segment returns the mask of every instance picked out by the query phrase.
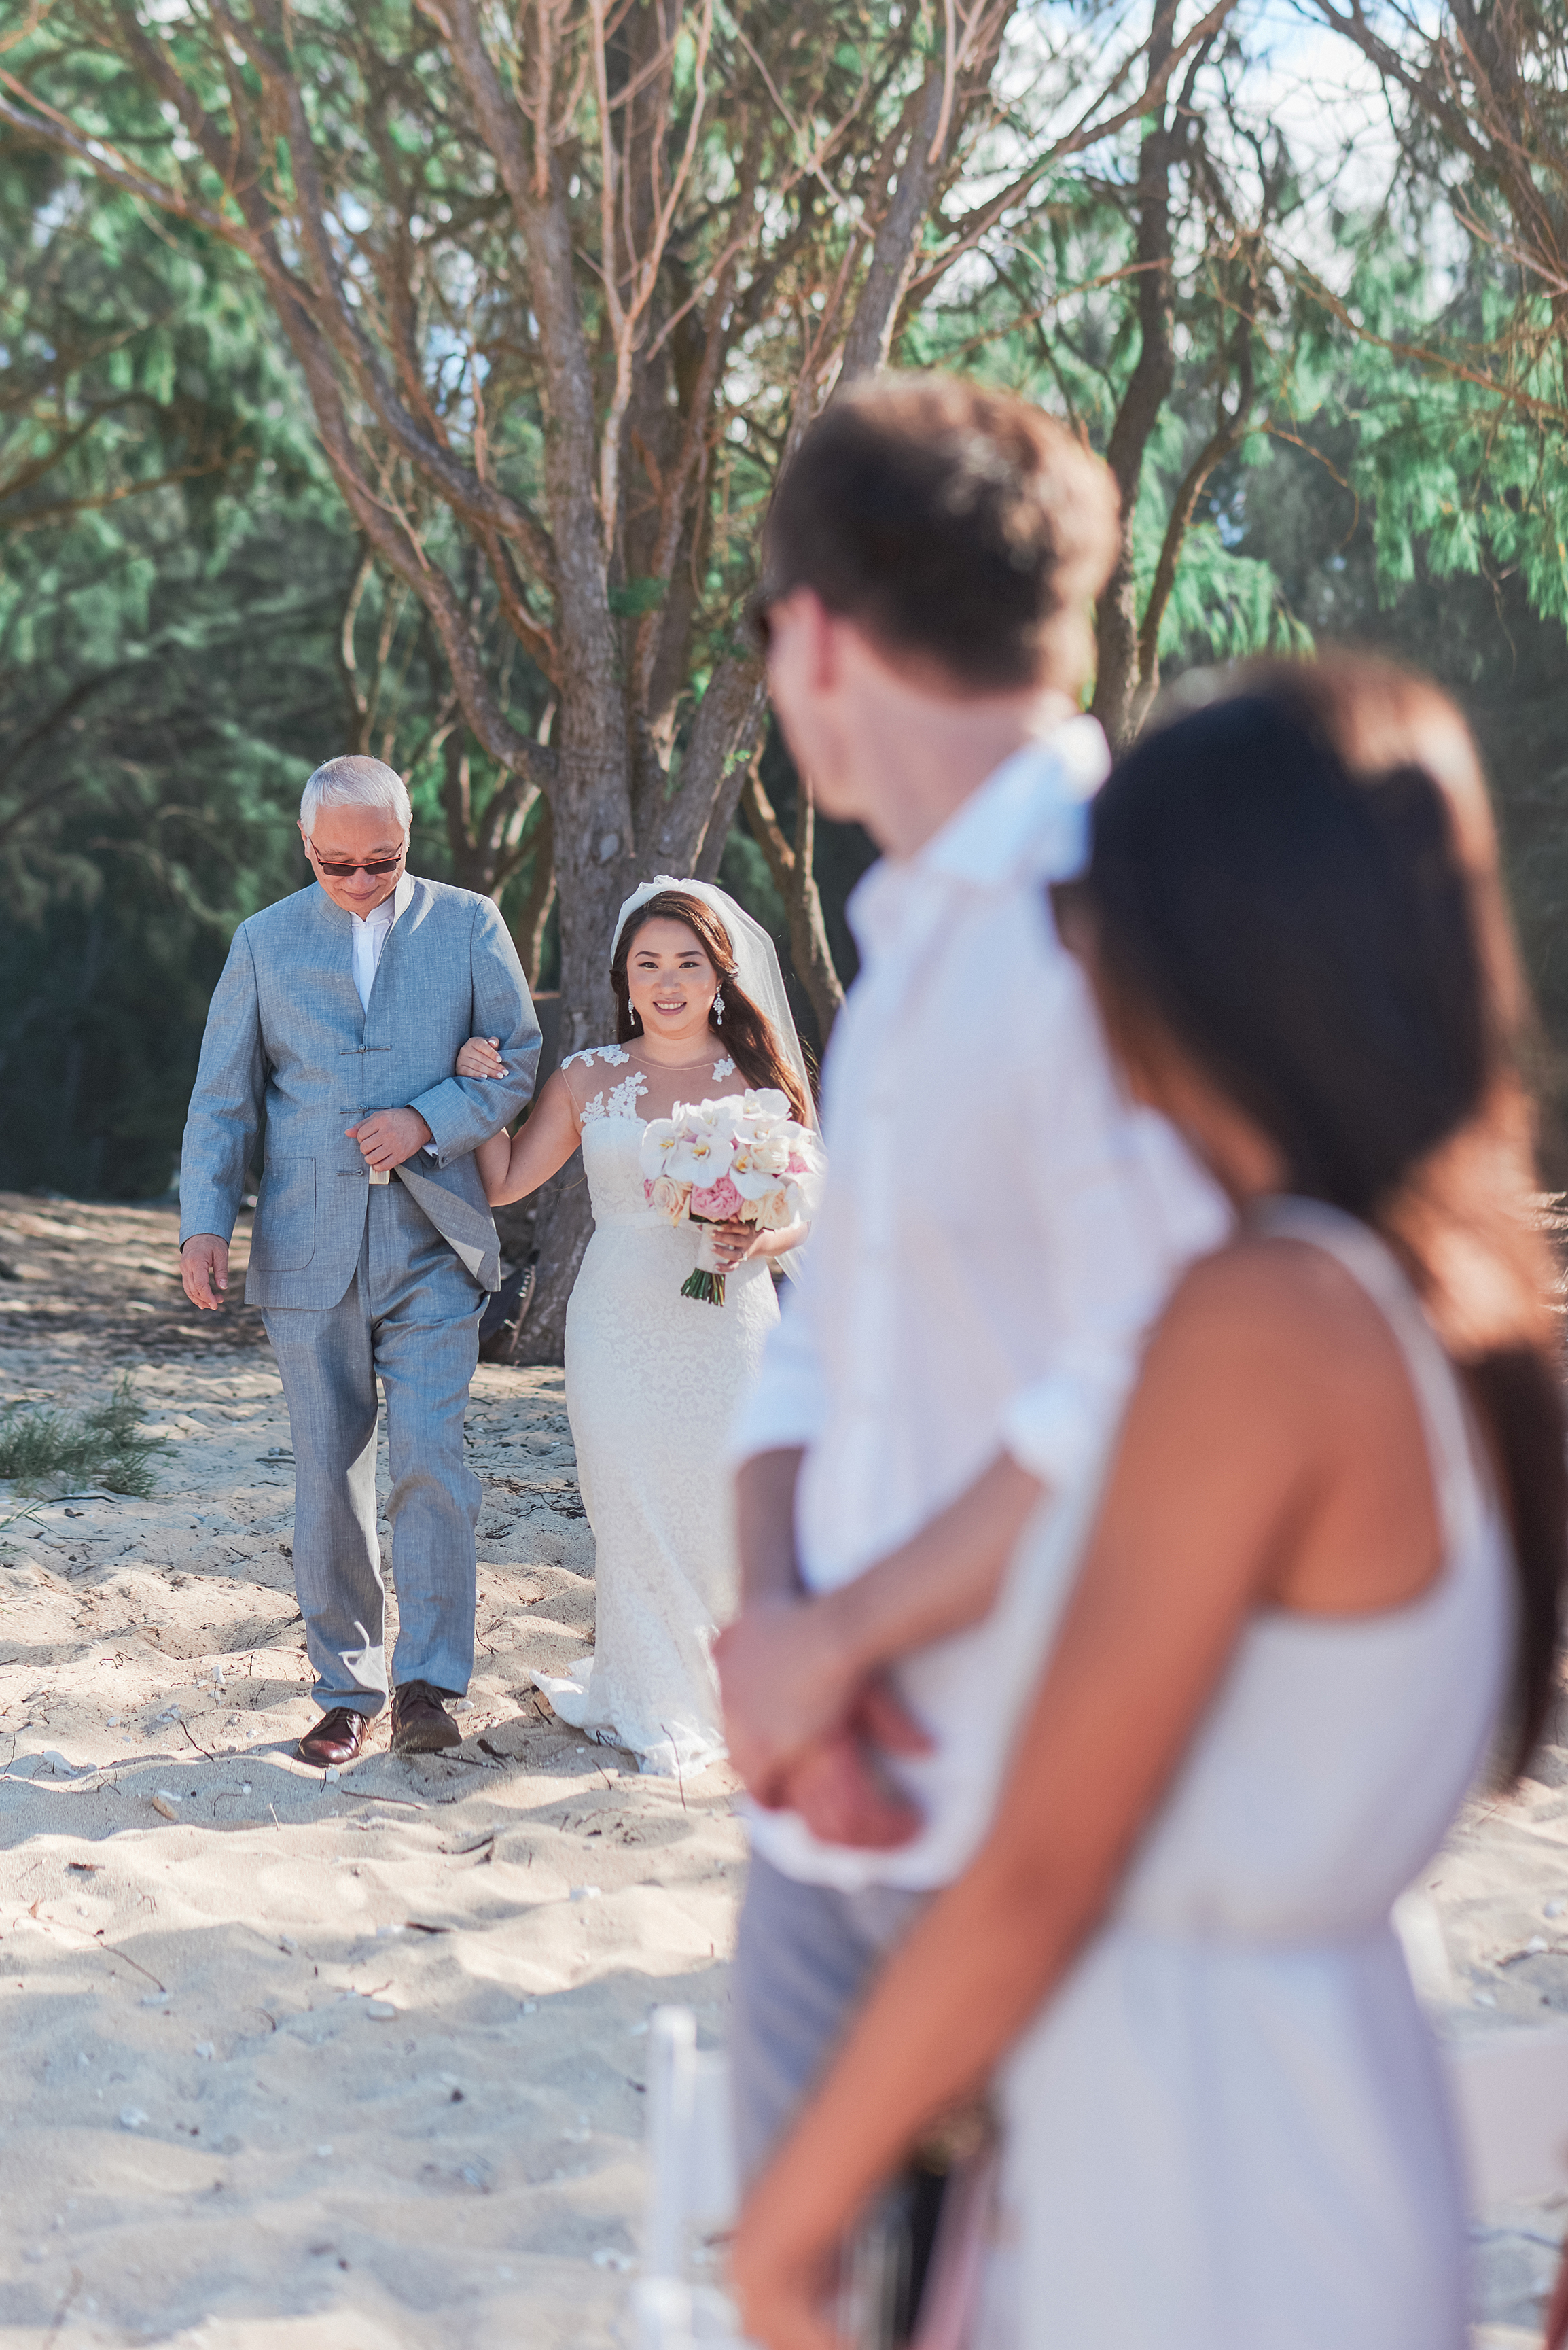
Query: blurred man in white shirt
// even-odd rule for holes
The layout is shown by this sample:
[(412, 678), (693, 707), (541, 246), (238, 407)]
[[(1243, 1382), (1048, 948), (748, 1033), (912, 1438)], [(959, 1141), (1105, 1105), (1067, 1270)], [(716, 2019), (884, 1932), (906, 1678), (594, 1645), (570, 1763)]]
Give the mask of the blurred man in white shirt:
[(1116, 550), (1116, 494), (1107, 472), (1064, 429), (1013, 397), (944, 379), (886, 377), (841, 398), (802, 442), (771, 514), (761, 614), (774, 702), (804, 781), (829, 816), (860, 820), (886, 853), (850, 900), (862, 968), (836, 1028), (824, 1075), (829, 1188), (802, 1277), (738, 1431), (743, 1614), (719, 1647), (732, 1754), (757, 1801), (734, 1980), (733, 2054), (742, 2165), (757, 2168), (821, 2064), (867, 1974), (925, 1895), (960, 1872), (982, 1833), (998, 1769), (997, 1692), (1018, 1672), (996, 1596), (1022, 1529), (1089, 1473), (1129, 1388), (1142, 1336), (1183, 1265), (1223, 1234), (1225, 1208), (1169, 1129), (1120, 1096), (1083, 975), (1059, 939), (1046, 892), (1079, 869), (1086, 805), (1106, 769), (1104, 737), (1077, 707), (1092, 650), (1087, 615)]

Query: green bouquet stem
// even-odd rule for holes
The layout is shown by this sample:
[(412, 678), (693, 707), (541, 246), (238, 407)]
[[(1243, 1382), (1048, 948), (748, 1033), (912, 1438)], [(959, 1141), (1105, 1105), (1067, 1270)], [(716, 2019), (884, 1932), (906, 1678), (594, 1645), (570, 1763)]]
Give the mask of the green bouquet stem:
[[(698, 1265), (684, 1283), (680, 1294), (697, 1301), (721, 1306), (725, 1304), (725, 1274), (707, 1270)], [(717, 1228), (712, 1219), (692, 1217), (690, 1222), (702, 1233)]]

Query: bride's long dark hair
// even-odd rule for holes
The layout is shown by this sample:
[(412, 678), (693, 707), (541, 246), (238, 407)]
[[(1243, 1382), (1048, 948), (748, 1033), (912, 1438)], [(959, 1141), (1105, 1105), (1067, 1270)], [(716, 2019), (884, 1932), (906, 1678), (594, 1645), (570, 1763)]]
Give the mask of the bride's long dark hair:
[(1533, 1118), (1520, 1061), (1530, 1014), (1501, 880), (1493, 822), (1477, 756), (1460, 714), (1430, 685), (1385, 664), (1338, 654), (1309, 665), (1260, 664), (1241, 673), (1236, 691), (1149, 733), (1118, 764), (1096, 805), (1087, 887), (1097, 988), (1116, 1045), (1135, 1066), (1169, 1036), (1281, 1149), (1291, 1191), (1333, 1204), (1383, 1232), (1410, 1272), (1490, 1436), (1512, 1525), (1521, 1602), (1509, 1763), (1517, 1776), (1543, 1731), (1552, 1701), (1568, 1555), (1568, 1494), (1560, 1347), (1549, 1302), (1555, 1270), (1536, 1215)]
[(804, 1124), (811, 1122), (812, 1109), (798, 1076), (782, 1052), (772, 1023), (742, 988), (729, 936), (718, 916), (701, 900), (677, 890), (660, 890), (628, 919), (615, 950), (609, 974), (617, 1003), (617, 1041), (625, 1044), (639, 1035), (630, 1005), (628, 972), (629, 956), (637, 936), (649, 921), (661, 918), (681, 921), (693, 934), (718, 972), (724, 1006), (721, 1023), (712, 1030), (716, 1039), (751, 1087), (777, 1089), (788, 1097), (794, 1116)]

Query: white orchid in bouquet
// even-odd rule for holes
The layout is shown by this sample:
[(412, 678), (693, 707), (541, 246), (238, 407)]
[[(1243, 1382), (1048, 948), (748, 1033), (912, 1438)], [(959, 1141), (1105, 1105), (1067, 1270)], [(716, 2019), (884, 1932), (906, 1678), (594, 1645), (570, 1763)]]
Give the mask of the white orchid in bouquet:
[[(758, 1089), (690, 1105), (676, 1103), (671, 1117), (648, 1122), (640, 1143), (645, 1197), (673, 1226), (684, 1222), (712, 1225), (737, 1221), (768, 1231), (780, 1231), (813, 1214), (819, 1196), (826, 1163), (819, 1138), (792, 1116), (787, 1097), (776, 1089)], [(701, 1235), (697, 1267), (682, 1285), (681, 1295), (722, 1305), (725, 1301), (725, 1276), (712, 1263), (708, 1235)]]

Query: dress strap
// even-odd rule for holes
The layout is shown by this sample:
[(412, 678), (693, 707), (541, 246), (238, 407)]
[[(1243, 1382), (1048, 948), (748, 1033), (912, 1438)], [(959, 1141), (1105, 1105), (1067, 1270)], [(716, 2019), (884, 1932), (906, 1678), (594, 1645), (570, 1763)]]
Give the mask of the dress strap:
[(1378, 1307), (1401, 1349), (1421, 1411), (1445, 1534), (1451, 1551), (1466, 1542), (1484, 1514), (1485, 1503), (1476, 1441), (1459, 1376), (1439, 1341), (1406, 1273), (1385, 1241), (1366, 1224), (1324, 1201), (1281, 1194), (1257, 1204), (1247, 1215), (1248, 1229), (1318, 1246), (1338, 1262)]

